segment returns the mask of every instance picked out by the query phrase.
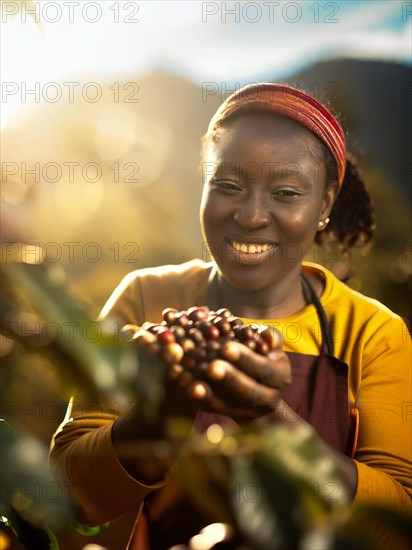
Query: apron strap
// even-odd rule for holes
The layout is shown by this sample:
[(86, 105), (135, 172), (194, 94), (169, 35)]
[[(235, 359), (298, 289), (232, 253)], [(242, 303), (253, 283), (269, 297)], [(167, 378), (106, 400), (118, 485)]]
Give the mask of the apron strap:
[(301, 271), (301, 279), (304, 287), (308, 292), (310, 296), (311, 301), (314, 305), (316, 309), (320, 323), (320, 326), (322, 334), (322, 350), (327, 353), (333, 356), (334, 354), (334, 344), (329, 324), (326, 315), (325, 311), (309, 279), (305, 273)]

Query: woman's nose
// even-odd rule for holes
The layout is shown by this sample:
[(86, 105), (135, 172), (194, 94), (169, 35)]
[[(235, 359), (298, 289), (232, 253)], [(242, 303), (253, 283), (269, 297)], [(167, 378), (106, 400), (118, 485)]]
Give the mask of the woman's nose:
[(237, 209), (234, 215), (234, 219), (243, 229), (252, 230), (269, 225), (270, 221), (270, 212), (265, 198), (257, 194), (253, 194), (244, 199)]

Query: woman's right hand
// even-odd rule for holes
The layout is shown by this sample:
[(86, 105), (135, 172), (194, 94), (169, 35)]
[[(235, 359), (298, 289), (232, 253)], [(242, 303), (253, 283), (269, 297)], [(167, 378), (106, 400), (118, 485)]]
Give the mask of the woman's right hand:
[(189, 393), (198, 402), (198, 407), (211, 412), (215, 412), (226, 415), (237, 421), (250, 421), (276, 411), (281, 402), (283, 392), (291, 383), (292, 374), (290, 362), (286, 353), (281, 349), (273, 350), (266, 357), (258, 354), (239, 342), (227, 342), (222, 349), (223, 359), (216, 359), (210, 363), (202, 380), (195, 380), (188, 389)]

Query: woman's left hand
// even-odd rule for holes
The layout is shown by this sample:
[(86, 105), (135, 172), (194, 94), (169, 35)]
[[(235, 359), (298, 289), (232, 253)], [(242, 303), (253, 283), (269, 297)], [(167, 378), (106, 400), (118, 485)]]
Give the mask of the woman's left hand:
[(215, 412), (229, 416), (236, 420), (250, 420), (264, 415), (274, 411), (281, 400), (283, 391), (291, 382), (291, 367), (289, 359), (285, 352), (280, 349), (270, 352), (267, 357), (254, 352), (246, 346), (237, 342), (229, 342), (221, 349), (226, 360), (216, 359), (210, 363), (203, 379), (193, 381), (189, 389), (191, 396), (198, 401), (200, 408), (209, 412)]

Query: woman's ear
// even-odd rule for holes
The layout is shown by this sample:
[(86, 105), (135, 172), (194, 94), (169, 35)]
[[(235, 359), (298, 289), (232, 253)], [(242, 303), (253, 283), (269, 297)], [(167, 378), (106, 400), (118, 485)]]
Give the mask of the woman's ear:
[(339, 184), (336, 179), (328, 184), (324, 191), (322, 205), (321, 216), (323, 220), (329, 216), (335, 201), (338, 195), (339, 191)]

